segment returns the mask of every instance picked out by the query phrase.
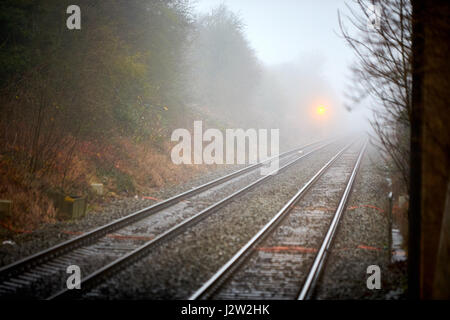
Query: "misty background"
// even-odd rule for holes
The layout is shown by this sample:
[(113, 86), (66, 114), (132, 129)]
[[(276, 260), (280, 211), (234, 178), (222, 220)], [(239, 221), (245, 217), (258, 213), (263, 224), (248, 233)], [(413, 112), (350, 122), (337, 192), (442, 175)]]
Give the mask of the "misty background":
[(15, 201), (11, 223), (19, 226), (32, 228), (55, 217), (55, 212), (49, 194), (55, 190), (65, 194), (92, 194), (90, 184), (101, 183), (112, 198), (149, 193), (166, 185), (179, 184), (216, 166), (176, 165), (171, 162), (171, 133), (179, 127), (192, 131), (194, 120), (203, 120), (203, 128), (280, 129), (280, 150), (357, 130), (368, 130), (368, 109), (361, 105), (351, 106), (351, 113), (344, 107), (351, 73), (348, 68), (355, 57), (340, 37), (337, 10), (347, 10), (344, 1), (255, 1), (121, 0), (111, 1), (77, 0), (81, 15), (81, 30), (68, 30), (67, 25), (69, 0), (48, 0), (26, 1), (5, 0), (0, 3), (0, 44), (0, 110), (3, 115), (0, 119), (0, 196)]
[[(319, 2), (287, 0), (281, 1), (198, 0), (192, 4), (200, 25), (204, 19), (212, 19), (219, 16), (221, 10), (228, 13), (233, 19), (238, 20), (242, 38), (254, 55), (257, 74), (250, 80), (254, 88), (248, 87), (240, 97), (251, 96), (247, 104), (251, 110), (247, 125), (259, 119), (258, 125), (275, 126), (280, 127), (283, 139), (295, 143), (293, 137), (311, 139), (339, 133), (345, 134), (352, 130), (361, 131), (371, 130), (368, 120), (371, 116), (367, 105), (351, 105), (352, 113), (344, 107), (348, 100), (346, 96), (349, 92), (350, 75), (349, 67), (355, 59), (353, 52), (341, 38), (338, 21), (338, 9), (343, 14), (359, 8), (352, 2), (328, 0)], [(217, 34), (213, 37), (217, 43), (209, 43), (210, 47), (215, 48), (226, 45), (227, 39)], [(321, 105), (326, 106), (326, 112), (318, 117), (316, 110)], [(229, 53), (239, 59), (237, 51)], [(198, 49), (202, 46), (195, 43), (193, 47)], [(240, 83), (231, 80), (231, 85)], [(191, 62), (195, 67), (197, 59)], [(220, 58), (214, 61), (221, 64)], [(238, 66), (235, 71), (240, 75)], [(214, 72), (214, 66), (209, 70)], [(222, 80), (226, 82), (226, 75)], [(232, 105), (237, 103), (229, 101)]]

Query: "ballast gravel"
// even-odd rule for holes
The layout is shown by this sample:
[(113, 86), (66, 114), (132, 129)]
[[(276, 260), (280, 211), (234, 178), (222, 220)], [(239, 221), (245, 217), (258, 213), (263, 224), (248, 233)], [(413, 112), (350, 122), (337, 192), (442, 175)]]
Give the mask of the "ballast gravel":
[[(343, 216), (335, 237), (335, 241), (330, 253), (321, 278), (318, 284), (313, 298), (318, 299), (406, 299), (406, 265), (404, 261), (395, 262), (391, 257), (388, 246), (390, 229), (388, 223), (388, 194), (390, 190), (387, 178), (380, 166), (383, 162), (376, 147), (370, 146), (365, 154), (361, 168), (356, 178), (353, 190), (348, 203), (347, 209)], [(380, 288), (373, 287), (375, 282), (373, 269), (369, 269), (370, 266), (380, 267)]]
[[(99, 212), (88, 211), (85, 217), (79, 220), (59, 221), (44, 226), (30, 233), (18, 234), (10, 234), (5, 241), (0, 242), (0, 267), (4, 266), (48, 248), (83, 233), (106, 224), (156, 203), (157, 201), (140, 197), (130, 196), (117, 199), (112, 199), (108, 205)], [(188, 190), (222, 176), (237, 170), (243, 167), (243, 165), (228, 165), (221, 168), (204, 173), (184, 184), (168, 186), (157, 191), (151, 196), (157, 199), (165, 199)]]
[(223, 265), (243, 245), (265, 224), (269, 221), (298, 190), (305, 183), (333, 156), (343, 147), (343, 143), (332, 145), (302, 160), (253, 189), (173, 239), (164, 243), (150, 252), (146, 257), (120, 272), (90, 292), (85, 294), (82, 298), (105, 299), (185, 299)]

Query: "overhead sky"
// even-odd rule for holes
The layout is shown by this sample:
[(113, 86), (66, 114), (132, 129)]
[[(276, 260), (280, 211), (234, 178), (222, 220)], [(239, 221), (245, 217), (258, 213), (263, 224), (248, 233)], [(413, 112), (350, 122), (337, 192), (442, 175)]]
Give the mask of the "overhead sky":
[(345, 3), (353, 5), (351, 1), (337, 0), (322, 0), (318, 1), (310, 0), (198, 0), (194, 2), (194, 7), (198, 13), (208, 13), (215, 7), (223, 3), (232, 11), (239, 15), (246, 26), (244, 30), (248, 40), (255, 51), (259, 59), (267, 65), (275, 65), (293, 61), (301, 61), (302, 57), (317, 57), (323, 61), (322, 70), (322, 75), (340, 98), (342, 104), (344, 98), (344, 94), (349, 81), (350, 73), (348, 68), (354, 60), (353, 52), (347, 47), (345, 42), (340, 36), (337, 11), (348, 12)]
[(345, 58), (352, 54), (345, 46), (344, 42), (336, 34), (339, 30), (337, 15), (337, 10), (345, 8), (344, 1), (338, 0), (322, 0), (318, 1), (308, 0), (197, 0), (196, 9), (200, 12), (209, 12), (215, 7), (223, 3), (242, 18), (246, 26), (245, 31), (250, 42), (261, 60), (269, 64), (275, 64), (295, 59), (301, 52), (318, 53), (328, 57), (330, 63), (341, 63), (347, 61)]

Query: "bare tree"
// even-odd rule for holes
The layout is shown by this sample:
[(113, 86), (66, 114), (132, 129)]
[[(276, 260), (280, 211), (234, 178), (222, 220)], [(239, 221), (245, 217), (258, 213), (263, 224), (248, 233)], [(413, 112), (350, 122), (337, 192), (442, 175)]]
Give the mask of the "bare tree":
[(401, 174), (406, 188), (409, 188), (409, 172), (411, 100), (412, 77), (411, 68), (411, 32), (412, 26), (411, 21), (412, 13), (410, 0), (388, 0), (384, 1), (366, 0), (354, 0), (360, 10), (356, 10), (347, 5), (350, 14), (344, 16), (357, 31), (352, 36), (344, 24), (340, 12), (338, 15), (341, 33), (349, 45), (357, 55), (357, 62), (352, 68), (354, 79), (354, 84), (349, 95), (352, 106), (360, 103), (366, 98), (370, 97), (372, 101), (373, 118), (371, 124), (377, 136), (374, 140), (379, 146), (383, 152), (384, 159), (391, 159)]

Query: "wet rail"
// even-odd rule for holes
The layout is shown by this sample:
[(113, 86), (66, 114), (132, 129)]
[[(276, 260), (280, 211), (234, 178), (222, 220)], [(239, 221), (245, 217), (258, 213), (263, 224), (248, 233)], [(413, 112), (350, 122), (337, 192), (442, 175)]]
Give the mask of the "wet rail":
[(280, 168), (248, 184), (231, 194), (207, 207), (194, 215), (160, 234), (156, 237), (116, 260), (90, 274), (82, 280), (81, 285), (84, 290), (74, 290), (64, 289), (50, 297), (50, 299), (56, 299), (77, 298), (97, 285), (107, 279), (116, 274), (123, 269), (146, 256), (149, 251), (177, 236), (206, 218), (218, 210), (242, 196), (252, 189), (297, 163), (301, 160), (332, 144), (334, 142), (328, 142), (312, 149), (299, 155), (298, 154), (292, 159), (289, 158)]
[(349, 144), (342, 149), (319, 170), (284, 206), (264, 227), (206, 282), (190, 296), (190, 300), (203, 299), (304, 299), (309, 298), (325, 261), (341, 216), (344, 210), (363, 155), (368, 142), (363, 142), (361, 148), (356, 148), (357, 144)]
[[(262, 162), (244, 168), (141, 210), (84, 234), (0, 269), (0, 298), (11, 297), (44, 298), (62, 296), (66, 294), (61, 288), (61, 278), (67, 277), (66, 266), (78, 263), (88, 266), (82, 269), (89, 275), (83, 279), (83, 285), (93, 283), (109, 270), (124, 266), (130, 261), (139, 256), (138, 252), (142, 252), (161, 242), (166, 240), (202, 219), (230, 201), (249, 190), (254, 186), (270, 178), (270, 175), (259, 178), (213, 204), (206, 202), (202, 205), (206, 208), (188, 218), (181, 216), (182, 222), (177, 224), (170, 228), (160, 227), (151, 237), (139, 234), (139, 228), (147, 219), (177, 207), (177, 211), (186, 212), (190, 201), (195, 202), (201, 201), (201, 194), (207, 195), (202, 198), (208, 199), (212, 189), (218, 189), (222, 186), (235, 183), (239, 187), (239, 181), (246, 183), (244, 177), (255, 173), (261, 167), (274, 159), (274, 156)], [(280, 160), (283, 165), (279, 171), (290, 166), (298, 161), (331, 144), (333, 141), (320, 141), (293, 149), (280, 155)], [(97, 258), (97, 264), (89, 267), (89, 260), (94, 254)], [(117, 238), (122, 240), (120, 246), (115, 242)], [(99, 261), (98, 256), (104, 256), (104, 261)]]

